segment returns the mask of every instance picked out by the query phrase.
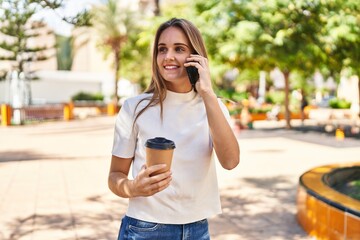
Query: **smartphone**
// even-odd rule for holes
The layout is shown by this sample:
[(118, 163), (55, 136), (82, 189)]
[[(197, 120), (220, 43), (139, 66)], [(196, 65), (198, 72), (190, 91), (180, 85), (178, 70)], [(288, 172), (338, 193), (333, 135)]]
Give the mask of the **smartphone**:
[(196, 92), (195, 85), (196, 82), (199, 78), (199, 74), (197, 68), (193, 66), (188, 66), (190, 67), (186, 67), (186, 69), (190, 82)]

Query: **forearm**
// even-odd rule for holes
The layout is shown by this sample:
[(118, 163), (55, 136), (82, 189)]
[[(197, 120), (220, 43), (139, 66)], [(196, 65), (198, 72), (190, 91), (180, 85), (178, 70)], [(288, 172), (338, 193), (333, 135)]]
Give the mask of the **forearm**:
[(215, 94), (209, 94), (203, 97), (206, 109), (210, 131), (213, 142), (214, 148), (217, 156), (220, 163), (224, 168), (229, 170), (234, 168), (238, 165), (239, 161), (240, 154), (239, 145), (234, 133), (229, 124), (222, 111)]
[(127, 175), (121, 172), (113, 172), (109, 174), (108, 181), (108, 185), (110, 190), (115, 194), (120, 197), (125, 198), (129, 198), (133, 197), (132, 189), (132, 180), (128, 179)]

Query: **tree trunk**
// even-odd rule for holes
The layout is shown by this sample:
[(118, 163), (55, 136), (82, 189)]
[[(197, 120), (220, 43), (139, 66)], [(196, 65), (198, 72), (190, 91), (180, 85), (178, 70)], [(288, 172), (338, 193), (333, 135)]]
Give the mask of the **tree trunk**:
[(160, 6), (159, 1), (161, 0), (154, 0), (154, 6), (155, 4), (154, 13), (155, 16), (160, 16), (161, 12), (160, 10)]
[(114, 59), (115, 62), (114, 63), (115, 68), (114, 77), (115, 78), (114, 81), (115, 84), (114, 89), (114, 103), (117, 108), (119, 103), (118, 88), (118, 81), (120, 77), (120, 47), (113, 53), (115, 54)]
[(290, 119), (289, 102), (289, 78), (290, 72), (286, 70), (285, 72), (284, 70), (285, 84), (285, 103), (284, 101), (285, 109), (285, 115), (286, 125), (286, 129), (291, 129)]

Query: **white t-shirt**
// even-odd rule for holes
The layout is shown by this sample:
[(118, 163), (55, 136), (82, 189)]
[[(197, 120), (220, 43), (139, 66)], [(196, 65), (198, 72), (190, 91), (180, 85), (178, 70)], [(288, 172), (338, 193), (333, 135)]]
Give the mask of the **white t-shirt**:
[[(125, 100), (116, 120), (114, 139), (112, 154), (122, 158), (134, 158), (132, 169), (132, 176), (136, 177), (145, 162), (145, 143), (147, 139), (157, 137), (164, 137), (175, 142), (176, 147), (174, 151), (171, 169), (172, 173), (171, 185), (164, 190), (149, 197), (140, 197), (130, 198), (127, 212), (127, 216), (146, 221), (169, 224), (184, 224), (197, 221), (221, 213), (221, 209), (215, 164), (215, 159), (205, 107), (201, 97), (196, 92), (178, 93), (167, 91), (167, 96), (163, 103), (163, 120), (161, 120), (159, 104), (149, 108), (138, 118), (133, 126), (135, 108), (138, 113), (150, 100), (144, 100), (136, 107), (140, 100), (151, 97), (151, 94), (144, 94)], [(227, 119), (230, 119), (229, 112), (224, 104), (218, 100), (222, 110)]]

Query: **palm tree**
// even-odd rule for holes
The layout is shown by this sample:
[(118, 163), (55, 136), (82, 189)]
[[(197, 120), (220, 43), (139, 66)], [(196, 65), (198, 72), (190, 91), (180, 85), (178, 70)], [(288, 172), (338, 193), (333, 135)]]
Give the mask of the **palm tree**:
[(155, 16), (160, 16), (161, 15), (160, 4), (160, 0), (154, 0), (154, 6), (155, 4), (154, 13)]
[(100, 41), (99, 45), (103, 50), (107, 57), (109, 52), (110, 52), (113, 58), (114, 81), (115, 85), (113, 102), (117, 105), (119, 101), (118, 92), (118, 81), (120, 77), (121, 56), (121, 52), (123, 44), (127, 41), (129, 33), (134, 25), (132, 21), (135, 20), (134, 13), (128, 7), (121, 5), (119, 1), (115, 0), (106, 0), (104, 4), (96, 7), (92, 10), (92, 24), (93, 28), (97, 31)]

